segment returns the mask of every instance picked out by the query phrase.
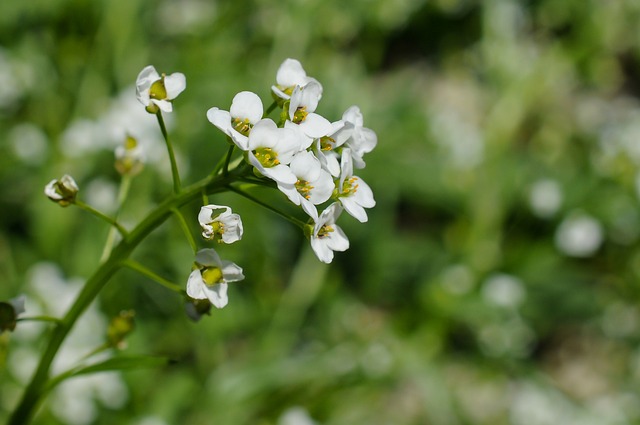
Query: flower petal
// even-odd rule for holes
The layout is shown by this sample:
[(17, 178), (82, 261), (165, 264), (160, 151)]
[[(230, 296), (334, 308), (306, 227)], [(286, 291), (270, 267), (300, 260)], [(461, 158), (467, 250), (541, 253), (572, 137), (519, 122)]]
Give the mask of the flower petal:
[(164, 82), (165, 88), (167, 95), (167, 99), (171, 100), (176, 98), (181, 92), (185, 90), (186, 86), (186, 78), (184, 74), (178, 72), (164, 77)]
[(220, 283), (206, 288), (206, 296), (209, 300), (216, 308), (220, 309), (224, 307), (228, 304), (228, 298), (227, 294), (228, 286), (226, 283)]
[(232, 262), (226, 260), (222, 260), (221, 268), (223, 275), (223, 277), (226, 282), (234, 282), (242, 280), (246, 277), (243, 274), (243, 269), (239, 266)]
[(196, 269), (191, 272), (188, 279), (186, 290), (187, 294), (192, 298), (197, 299), (204, 299), (208, 298), (205, 292), (206, 285), (204, 284), (200, 270)]
[(249, 119), (250, 124), (255, 124), (262, 119), (263, 111), (263, 107), (261, 99), (255, 93), (248, 91), (242, 91), (234, 96), (230, 110), (231, 117), (243, 119)]
[(211, 248), (205, 248), (207, 249), (202, 249), (197, 252), (195, 258), (196, 263), (207, 267), (212, 266), (216, 266), (221, 267), (221, 260), (219, 256), (215, 250)]

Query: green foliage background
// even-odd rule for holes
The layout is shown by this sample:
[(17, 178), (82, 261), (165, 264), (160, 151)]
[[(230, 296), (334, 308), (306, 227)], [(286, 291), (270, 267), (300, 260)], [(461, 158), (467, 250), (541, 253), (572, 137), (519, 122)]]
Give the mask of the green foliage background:
[[(318, 262), (297, 229), (262, 208), (230, 194), (211, 199), (240, 213), (246, 226), (244, 240), (219, 252), (245, 269), (246, 280), (230, 287), (230, 305), (195, 324), (186, 319), (180, 297), (130, 271), (119, 272), (101, 296), (98, 308), (108, 319), (124, 309), (135, 309), (137, 326), (125, 352), (168, 356), (178, 362), (167, 368), (122, 373), (128, 394), (118, 407), (98, 401), (94, 424), (114, 424), (287, 424), (282, 413), (298, 405), (320, 424), (640, 424), (639, 278), (640, 272), (640, 3), (634, 0), (591, 1), (359, 0), (208, 1), (146, 0), (11, 0), (0, 2), (0, 299), (22, 294), (56, 301), (58, 293), (32, 289), (34, 264), (56, 262), (65, 278), (86, 278), (97, 265), (108, 228), (80, 210), (58, 208), (41, 193), (46, 182), (69, 172), (79, 182), (82, 197), (90, 197), (91, 188), (118, 184), (111, 147), (74, 152), (64, 146), (70, 129), (79, 122), (94, 123), (135, 95), (135, 75), (149, 63), (164, 72), (184, 72), (188, 89), (174, 102), (171, 131), (186, 182), (206, 176), (227, 148), (224, 138), (204, 117), (208, 107), (227, 108), (237, 91), (253, 90), (267, 103), (277, 67), (287, 57), (296, 58), (325, 88), (319, 112), (334, 121), (352, 104), (358, 105), (380, 142), (359, 174), (373, 188), (377, 203), (365, 225), (345, 216), (340, 221), (352, 243), (329, 267)], [(182, 284), (189, 273), (193, 255), (176, 221), (169, 221), (135, 252), (135, 258), (166, 278)], [(26, 343), (15, 333), (1, 336), (0, 420), (10, 413), (23, 384), (13, 368), (43, 347), (39, 340)], [(132, 195), (121, 217), (130, 226), (171, 190), (168, 167), (150, 165), (133, 182)], [(598, 236), (595, 246), (578, 236), (578, 254), (563, 247), (562, 226), (585, 216)], [(532, 206), (532, 190), (542, 181), (561, 194), (558, 207)], [(63, 424), (48, 403), (36, 419), (37, 424)], [(183, 209), (196, 235), (198, 204)], [(257, 193), (286, 208), (284, 196)]]

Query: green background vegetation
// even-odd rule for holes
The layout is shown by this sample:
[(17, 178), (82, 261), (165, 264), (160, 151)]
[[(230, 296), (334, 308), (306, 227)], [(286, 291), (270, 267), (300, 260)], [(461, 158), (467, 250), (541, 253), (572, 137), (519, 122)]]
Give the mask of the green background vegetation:
[[(178, 362), (167, 368), (123, 373), (119, 402), (84, 391), (95, 412), (77, 424), (286, 424), (283, 413), (298, 405), (319, 424), (640, 424), (639, 276), (640, 272), (640, 3), (634, 0), (595, 1), (417, 0), (150, 1), (7, 0), (0, 7), (0, 300), (27, 293), (27, 308), (64, 302), (54, 282), (86, 278), (96, 267), (109, 228), (78, 209), (56, 207), (41, 192), (47, 182), (67, 172), (77, 178), (82, 199), (95, 205), (120, 181), (113, 167), (113, 143), (102, 141), (125, 119), (104, 121), (134, 99), (136, 74), (149, 63), (162, 72), (184, 72), (188, 89), (174, 102), (170, 133), (181, 160), (182, 180), (189, 183), (207, 175), (227, 148), (223, 135), (206, 120), (205, 111), (214, 105), (226, 110), (236, 92), (251, 89), (268, 104), (278, 65), (287, 57), (296, 58), (325, 88), (318, 112), (335, 121), (352, 104), (358, 105), (380, 142), (358, 174), (373, 188), (377, 203), (365, 225), (343, 214), (340, 222), (352, 245), (329, 266), (318, 263), (299, 230), (277, 216), (232, 194), (210, 199), (230, 206), (243, 217), (246, 237), (239, 243), (218, 248), (222, 256), (244, 267), (246, 279), (229, 287), (230, 305), (195, 324), (186, 319), (179, 296), (130, 271), (119, 272), (103, 292), (96, 309), (105, 319), (134, 308), (137, 326), (124, 352), (167, 356)], [(186, 283), (193, 254), (176, 221), (170, 220), (135, 251), (134, 258), (175, 283)], [(24, 383), (17, 370), (42, 349), (42, 339), (20, 336), (21, 328), (0, 338), (0, 421), (10, 412)], [(133, 181), (130, 199), (121, 215), (127, 226), (134, 224), (171, 190), (167, 157), (162, 154)], [(60, 394), (51, 398), (34, 422), (55, 425), (69, 420), (51, 412)], [(126, 124), (130, 132), (150, 128), (152, 142), (162, 147), (152, 115)], [(183, 209), (196, 235), (198, 203)], [(286, 209), (283, 195), (256, 192)], [(59, 266), (34, 273), (45, 261)]]

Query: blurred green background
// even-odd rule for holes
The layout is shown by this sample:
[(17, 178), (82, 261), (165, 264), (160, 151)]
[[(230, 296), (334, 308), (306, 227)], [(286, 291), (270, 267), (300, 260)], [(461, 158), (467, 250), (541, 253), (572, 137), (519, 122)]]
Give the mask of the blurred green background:
[[(261, 425), (462, 424), (640, 424), (640, 290), (640, 3), (635, 0), (355, 0), (208, 1), (204, 0), (7, 0), (0, 4), (0, 300), (26, 292), (28, 313), (62, 314), (77, 287), (96, 267), (109, 228), (77, 208), (61, 209), (43, 197), (43, 185), (67, 172), (77, 179), (82, 200), (111, 214), (120, 178), (113, 168), (113, 149), (129, 131), (146, 147), (150, 163), (136, 179), (121, 219), (131, 227), (171, 190), (168, 161), (155, 121), (135, 100), (134, 78), (149, 63), (162, 72), (184, 72), (188, 88), (175, 102), (169, 124), (184, 181), (192, 182), (208, 174), (226, 149), (225, 137), (205, 119), (205, 111), (214, 105), (226, 110), (237, 91), (254, 90), (268, 104), (278, 65), (287, 57), (296, 58), (325, 88), (318, 112), (334, 121), (353, 103), (362, 109), (366, 126), (377, 132), (379, 142), (359, 174), (373, 188), (377, 203), (365, 225), (343, 214), (340, 223), (352, 243), (329, 267), (317, 261), (298, 229), (269, 212), (234, 195), (212, 196), (212, 202), (229, 205), (244, 218), (245, 238), (235, 245), (220, 247), (221, 256), (243, 266), (247, 279), (229, 287), (230, 305), (195, 324), (187, 319), (179, 296), (128, 270), (119, 272), (84, 318), (57, 361), (61, 369), (100, 343), (108, 319), (124, 309), (135, 309), (137, 326), (124, 353), (168, 356), (178, 363), (165, 369), (103, 374), (69, 381), (52, 394), (36, 419), (36, 424), (256, 424)], [(46, 326), (25, 322), (13, 333), (0, 336), (0, 423), (13, 408), (42, 348)], [(175, 283), (186, 284), (193, 254), (176, 221), (170, 220), (135, 251), (134, 258)], [(183, 208), (197, 236), (198, 203)], [(263, 195), (283, 206), (284, 196)]]

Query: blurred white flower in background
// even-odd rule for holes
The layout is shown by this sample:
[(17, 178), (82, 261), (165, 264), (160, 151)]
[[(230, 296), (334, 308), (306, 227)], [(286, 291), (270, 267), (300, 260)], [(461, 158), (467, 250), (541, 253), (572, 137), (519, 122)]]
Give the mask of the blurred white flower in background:
[(489, 276), (484, 282), (482, 288), (482, 295), (489, 302), (498, 306), (516, 308), (523, 302), (526, 297), (526, 292), (522, 281), (514, 276), (500, 273)]
[(588, 257), (594, 254), (600, 247), (603, 241), (604, 236), (602, 226), (598, 220), (584, 213), (572, 213), (561, 222), (555, 233), (555, 243), (557, 248), (566, 255), (574, 257)]
[(41, 165), (48, 156), (49, 146), (49, 142), (47, 136), (41, 128), (31, 123), (20, 123), (13, 127), (8, 134), (8, 138), (13, 148), (14, 154), (26, 164), (34, 166)]
[(296, 407), (292, 407), (284, 411), (278, 420), (277, 425), (318, 425), (311, 417), (305, 408), (297, 406)]
[(563, 199), (563, 195), (560, 186), (555, 180), (548, 179), (544, 179), (535, 182), (530, 188), (529, 197), (529, 202), (532, 212), (537, 216), (541, 218), (549, 218), (556, 214), (561, 206)]
[(105, 213), (114, 213), (117, 207), (118, 186), (112, 181), (102, 177), (98, 177), (86, 184), (85, 195), (87, 203), (97, 209)]

